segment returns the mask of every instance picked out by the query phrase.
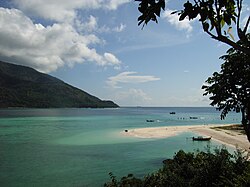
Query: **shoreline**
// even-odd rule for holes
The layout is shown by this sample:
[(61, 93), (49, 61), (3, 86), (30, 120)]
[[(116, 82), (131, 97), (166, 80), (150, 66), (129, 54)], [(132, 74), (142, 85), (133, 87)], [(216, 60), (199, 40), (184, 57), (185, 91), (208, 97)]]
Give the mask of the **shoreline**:
[(216, 127), (220, 127), (234, 125), (232, 124), (225, 124), (223, 125), (220, 124), (216, 125), (198, 125), (178, 126), (174, 126), (152, 127), (142, 128), (132, 129), (128, 129), (127, 132), (122, 132), (123, 136), (128, 136), (140, 138), (166, 138), (179, 135), (180, 134), (186, 132), (191, 132), (204, 136), (212, 136), (212, 140), (218, 141), (222, 144), (242, 149), (249, 152), (250, 150), (250, 144), (247, 139), (246, 135), (235, 131), (234, 130), (216, 129)]

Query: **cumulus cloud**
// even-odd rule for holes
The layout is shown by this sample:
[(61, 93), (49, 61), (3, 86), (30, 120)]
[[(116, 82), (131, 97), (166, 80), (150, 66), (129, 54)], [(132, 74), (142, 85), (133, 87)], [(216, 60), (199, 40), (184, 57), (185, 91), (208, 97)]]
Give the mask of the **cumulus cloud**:
[(109, 53), (104, 53), (104, 57), (106, 61), (110, 63), (112, 65), (119, 65), (121, 63), (120, 60), (117, 59), (113, 54)]
[(79, 30), (81, 32), (92, 32), (96, 30), (97, 30), (98, 27), (97, 18), (91, 15), (90, 16), (86, 22), (81, 21), (80, 19), (76, 19), (74, 25), (75, 23), (75, 25), (78, 31)]
[[(78, 6), (80, 6), (79, 1), (69, 1), (63, 0), (59, 2), (55, 0), (35, 0), (37, 1), (31, 0), (13, 0), (16, 6), (17, 4), (18, 8), (25, 12), (29, 14), (35, 15), (43, 18), (53, 20), (65, 22), (66, 20), (71, 21), (76, 15), (74, 9)], [(93, 6), (98, 2), (94, 1), (93, 1), (91, 5), (86, 3), (85, 6)]]
[(115, 88), (121, 88), (118, 86), (116, 86), (120, 83), (143, 83), (153, 81), (159, 80), (161, 79), (154, 76), (147, 76), (137, 75), (137, 72), (123, 72), (115, 76), (111, 77), (108, 78), (107, 84), (112, 87)]
[(101, 8), (111, 10), (115, 10), (121, 5), (129, 2), (132, 0), (79, 0), (75, 1), (63, 0), (13, 0), (14, 3), (23, 11), (33, 15), (36, 15), (43, 18), (58, 21), (60, 22), (71, 21), (76, 17), (77, 13), (77, 9), (97, 9)]
[(108, 4), (105, 6), (107, 9), (114, 10), (118, 8), (118, 6), (119, 6), (126, 3), (130, 2), (132, 0), (110, 0), (106, 3)]
[(118, 26), (112, 28), (107, 26), (108, 25), (104, 25), (100, 27), (98, 24), (98, 18), (91, 15), (90, 16), (87, 21), (83, 21), (79, 18), (80, 19), (75, 19), (74, 24), (77, 30), (82, 33), (89, 33), (93, 32), (100, 33), (105, 33), (122, 32), (126, 27), (126, 25), (122, 23)]
[(185, 19), (181, 21), (179, 21), (179, 16), (176, 14), (170, 14), (174, 11), (173, 10), (169, 10), (169, 9), (165, 11), (164, 11), (162, 15), (163, 18), (165, 19), (172, 25), (177, 29), (180, 30), (186, 30), (189, 34), (193, 29), (193, 28), (191, 24), (192, 21), (190, 21), (187, 19)]
[(40, 24), (34, 24), (31, 19), (24, 15), (22, 11), (15, 9), (10, 9), (0, 8), (0, 26), (1, 30), (0, 35), (0, 57), (16, 63), (30, 66), (43, 72), (49, 72), (54, 71), (58, 68), (66, 64), (71, 66), (75, 63), (81, 63), (86, 61), (90, 62), (94, 62), (101, 66), (108, 65), (113, 65), (118, 66), (121, 62), (111, 53), (98, 54), (94, 48), (90, 48), (89, 45), (99, 44), (101, 41), (98, 37), (92, 34), (80, 35), (72, 25), (66, 22), (64, 23), (55, 23), (50, 26), (44, 26)]
[[(114, 54), (106, 52), (102, 54), (98, 53), (94, 47), (98, 44), (105, 44), (105, 40), (101, 39), (96, 35), (102, 33), (102, 27), (98, 27), (98, 18), (92, 15), (84, 18), (80, 15), (80, 10), (89, 10), (98, 9), (115, 10), (121, 5), (129, 2), (131, 0), (123, 0), (119, 1), (113, 0), (79, 0), (75, 1), (63, 0), (11, 0), (14, 6), (15, 6), (19, 9), (8, 9), (0, 8), (0, 25), (1, 29), (0, 36), (0, 56), (2, 60), (7, 60), (14, 63), (26, 65), (47, 73), (55, 70), (65, 65), (73, 66), (75, 63), (92, 62), (102, 66), (113, 66), (118, 69), (121, 62)], [(124, 30), (125, 26), (124, 24), (120, 24), (119, 26), (112, 28), (104, 26), (108, 32), (120, 32)], [(40, 18), (45, 21), (49, 20), (50, 25), (35, 24), (30, 17)]]

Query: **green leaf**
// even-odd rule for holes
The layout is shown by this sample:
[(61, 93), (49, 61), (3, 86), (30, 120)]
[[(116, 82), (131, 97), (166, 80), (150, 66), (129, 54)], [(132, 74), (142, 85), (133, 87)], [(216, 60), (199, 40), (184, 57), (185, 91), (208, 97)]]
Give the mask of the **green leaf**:
[(143, 20), (144, 20), (144, 15), (140, 15), (142, 16), (138, 17), (138, 21)]
[(211, 31), (214, 29), (215, 25), (213, 24), (211, 24), (210, 32)]
[(161, 11), (160, 7), (157, 7), (155, 11), (155, 14), (159, 17), (160, 17), (160, 13)]
[(233, 41), (235, 41), (234, 36), (232, 34), (232, 27), (229, 27), (227, 32), (230, 37)]
[(141, 20), (138, 24), (139, 27), (144, 20)]
[(139, 6), (138, 9), (142, 14), (144, 11), (145, 10), (141, 9), (143, 8)]
[(184, 20), (187, 15), (186, 11), (185, 13), (184, 11), (179, 18), (179, 22), (180, 21)]
[(192, 9), (193, 8), (192, 4), (188, 1), (184, 4), (185, 9), (188, 11)]
[(225, 22), (223, 18), (222, 17), (221, 24), (221, 28), (223, 28), (225, 24)]
[(203, 22), (202, 24), (203, 28), (203, 30), (207, 32), (209, 28), (209, 24), (207, 22)]
[(160, 3), (162, 9), (165, 10), (165, 0), (161, 0)]
[(172, 14), (170, 15), (178, 13), (180, 11), (175, 11), (170, 13)]
[(204, 21), (208, 18), (207, 17), (208, 13), (206, 9), (201, 9), (200, 13), (200, 17), (199, 21), (203, 22)]
[(231, 21), (230, 16), (226, 13), (224, 13), (224, 21), (228, 24), (226, 25), (231, 25)]

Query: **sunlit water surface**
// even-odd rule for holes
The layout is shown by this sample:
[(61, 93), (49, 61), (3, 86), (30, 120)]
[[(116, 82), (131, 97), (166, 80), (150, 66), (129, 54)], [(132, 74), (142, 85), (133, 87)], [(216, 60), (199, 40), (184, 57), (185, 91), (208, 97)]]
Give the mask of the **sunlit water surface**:
[[(189, 138), (195, 134), (189, 133), (184, 133), (175, 137), (160, 139), (144, 139), (129, 137), (125, 137), (120, 133), (126, 129), (145, 127), (182, 125), (216, 124), (235, 123), (240, 123), (240, 114), (230, 113), (224, 122), (220, 120), (220, 113), (213, 108), (145, 108), (140, 107), (136, 108), (102, 109), (16, 109), (0, 110), (0, 186), (16, 187), (31, 186), (45, 187), (52, 186), (89, 186), (93, 187), (102, 185), (109, 180), (109, 171), (118, 177), (132, 173), (141, 178), (149, 172), (155, 171), (162, 166), (162, 161), (167, 158), (171, 158), (178, 150), (182, 149), (186, 151), (204, 150), (208, 146), (212, 147), (221, 145), (216, 142), (194, 142)], [(153, 123), (147, 123), (145, 119), (154, 119)], [(168, 114), (173, 111), (177, 113), (174, 115)], [(190, 117), (197, 117), (198, 119), (190, 119)]]

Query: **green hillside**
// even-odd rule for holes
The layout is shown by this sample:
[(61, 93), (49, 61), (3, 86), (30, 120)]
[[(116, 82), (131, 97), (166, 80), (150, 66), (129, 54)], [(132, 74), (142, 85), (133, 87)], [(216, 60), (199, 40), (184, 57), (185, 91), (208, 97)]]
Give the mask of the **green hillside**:
[(41, 73), (31, 68), (23, 66), (17, 65), (12, 64), (0, 61), (0, 108), (15, 107), (40, 108), (59, 108), (68, 107), (85, 108), (89, 107), (94, 108), (119, 107), (111, 101), (103, 101), (98, 98), (91, 95), (60, 80), (56, 78), (46, 74)]

